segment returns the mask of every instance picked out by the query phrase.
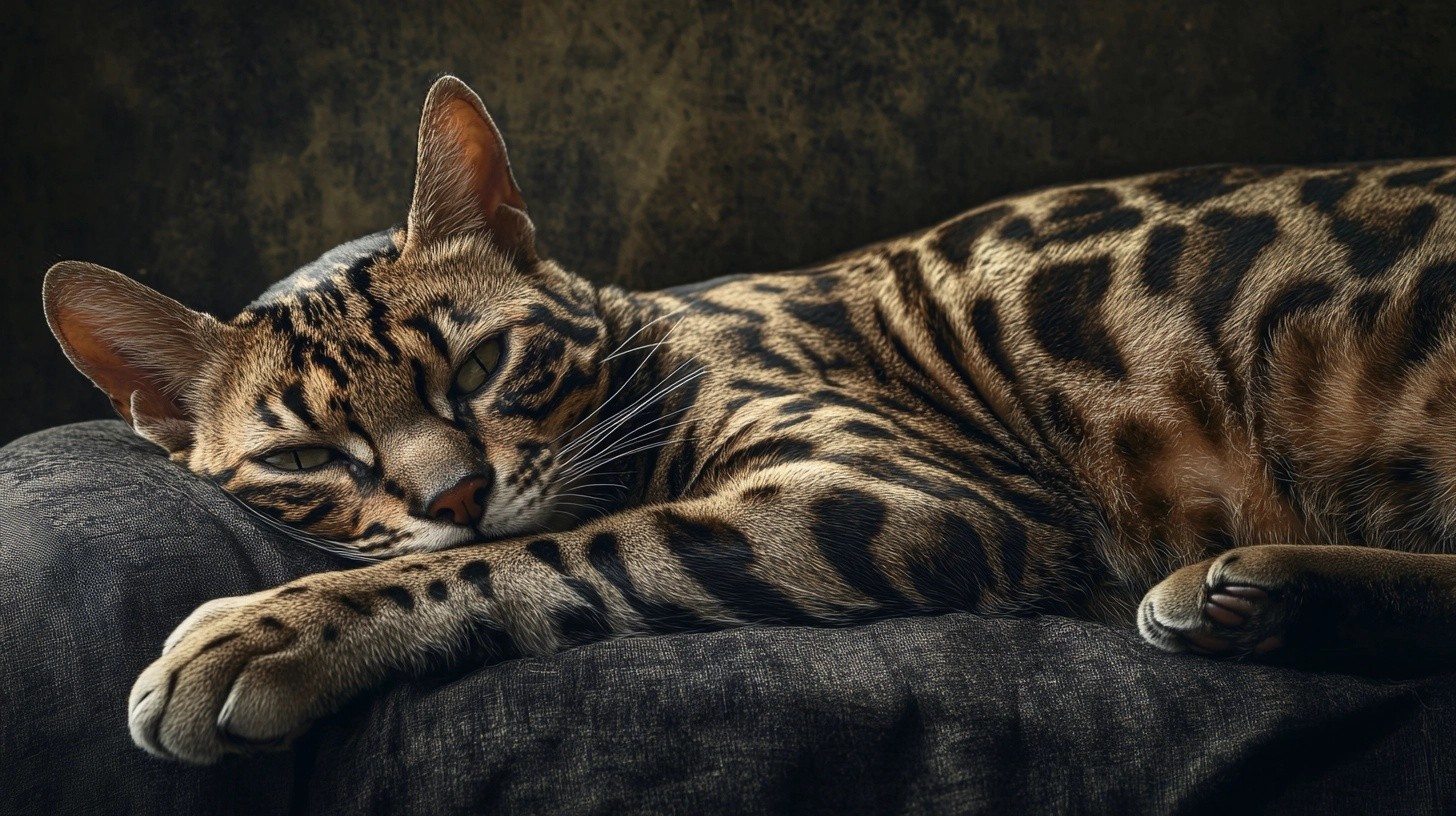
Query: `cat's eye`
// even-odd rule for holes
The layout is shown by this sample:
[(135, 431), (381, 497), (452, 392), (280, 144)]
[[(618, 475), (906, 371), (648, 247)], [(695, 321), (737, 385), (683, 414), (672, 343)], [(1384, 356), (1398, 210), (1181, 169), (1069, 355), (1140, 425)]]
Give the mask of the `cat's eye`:
[(453, 390), (458, 395), (470, 394), (479, 389), (486, 381), (499, 363), (501, 352), (501, 345), (498, 339), (490, 339), (477, 346), (457, 370), (453, 382)]
[(282, 451), (263, 457), (263, 461), (276, 468), (286, 471), (303, 471), (315, 469), (339, 458), (340, 454), (332, 449), (320, 447), (299, 448)]

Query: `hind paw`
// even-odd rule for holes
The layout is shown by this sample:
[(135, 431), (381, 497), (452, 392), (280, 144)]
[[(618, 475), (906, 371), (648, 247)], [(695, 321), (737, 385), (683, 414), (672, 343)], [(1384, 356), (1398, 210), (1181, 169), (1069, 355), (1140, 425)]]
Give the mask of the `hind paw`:
[(1229, 551), (1220, 557), (1183, 568), (1157, 585), (1144, 597), (1138, 612), (1138, 628), (1146, 641), (1167, 651), (1185, 651), (1212, 656), (1237, 658), (1269, 654), (1283, 648), (1294, 592), (1292, 576), (1279, 546), (1268, 546)]

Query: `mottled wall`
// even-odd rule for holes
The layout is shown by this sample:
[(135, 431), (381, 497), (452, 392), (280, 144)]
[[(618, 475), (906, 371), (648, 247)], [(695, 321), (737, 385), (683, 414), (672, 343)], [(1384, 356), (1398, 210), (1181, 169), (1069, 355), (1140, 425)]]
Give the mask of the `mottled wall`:
[(452, 70), (477, 88), (501, 124), (545, 249), (593, 279), (653, 287), (735, 271), (793, 266), (934, 221), (994, 196), (1049, 183), (1206, 162), (1312, 162), (1456, 153), (1456, 4), (1143, 0), (781, 3), (744, 0), (649, 2), (300, 2), (272, 11), (247, 3), (183, 11), (143, 2), (31, 2), (8, 10), (0, 30), (0, 142), (9, 255), (0, 274), (0, 371), (5, 385), (0, 442), (45, 425), (110, 413), (102, 398), (70, 368), (43, 327), (38, 288), (45, 268), (62, 257), (90, 260), (121, 269), (196, 307), (230, 316), (265, 285), (335, 243), (398, 221), (407, 210), (417, 109), (433, 75)]

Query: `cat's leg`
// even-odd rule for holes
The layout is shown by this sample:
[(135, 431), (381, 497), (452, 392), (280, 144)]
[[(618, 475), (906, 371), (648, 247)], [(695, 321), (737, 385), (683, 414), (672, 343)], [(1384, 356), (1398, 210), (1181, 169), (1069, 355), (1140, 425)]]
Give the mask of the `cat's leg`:
[(397, 671), (420, 670), (459, 659), (477, 645), (495, 646), (497, 653), (541, 655), (605, 637), (764, 623), (826, 625), (934, 609), (1015, 609), (1047, 574), (1040, 564), (1065, 560), (1040, 558), (1026, 548), (1046, 545), (1054, 519), (1031, 521), (978, 494), (968, 500), (944, 483), (916, 488), (877, 482), (850, 468), (806, 462), (779, 466), (733, 481), (711, 497), (633, 509), (560, 533), (408, 556), (355, 570), (312, 575), (274, 589), (204, 605), (169, 638), (163, 655), (138, 678), (130, 698), (130, 726), (135, 742), (157, 755), (210, 763), (224, 753), (284, 744), (312, 720)]
[(1396, 675), (1456, 664), (1456, 556), (1412, 553), (1351, 546), (1264, 545), (1232, 549), (1216, 558), (1180, 569), (1146, 593), (1138, 612), (1138, 627), (1147, 641), (1168, 651), (1188, 651), (1234, 658), (1267, 655), (1300, 665)]

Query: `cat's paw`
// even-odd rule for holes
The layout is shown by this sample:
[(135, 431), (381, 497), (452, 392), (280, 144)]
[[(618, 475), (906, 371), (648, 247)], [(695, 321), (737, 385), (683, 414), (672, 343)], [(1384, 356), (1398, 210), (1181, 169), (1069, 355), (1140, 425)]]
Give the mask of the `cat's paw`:
[(162, 656), (145, 669), (134, 684), (129, 699), (129, 729), (135, 743), (157, 756), (200, 764), (212, 763), (224, 754), (283, 747), (317, 717), (325, 713), (346, 687), (324, 652), (334, 628), (306, 606), (270, 590), (252, 595), (219, 599), (203, 605), (179, 625), (165, 643)]
[(1140, 632), (1146, 641), (1167, 651), (1186, 651), (1222, 657), (1241, 658), (1271, 653), (1285, 646), (1286, 630), (1297, 594), (1292, 547), (1270, 545), (1230, 550), (1219, 557), (1180, 569), (1146, 593), (1136, 616)]

